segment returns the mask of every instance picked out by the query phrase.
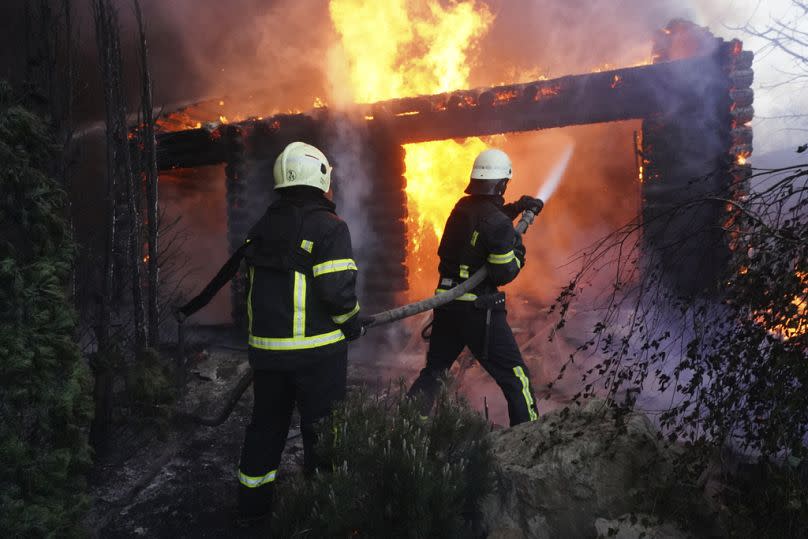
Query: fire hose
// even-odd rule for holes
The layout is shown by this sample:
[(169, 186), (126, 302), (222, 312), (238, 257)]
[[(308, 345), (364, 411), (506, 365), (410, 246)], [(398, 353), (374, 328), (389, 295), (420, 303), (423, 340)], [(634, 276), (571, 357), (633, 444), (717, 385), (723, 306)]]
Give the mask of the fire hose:
[[(370, 328), (391, 323), (443, 306), (469, 292), (483, 282), (488, 275), (488, 266), (484, 266), (456, 287), (423, 300), (373, 315), (364, 320), (362, 325), (364, 329)], [(222, 408), (216, 415), (206, 417), (189, 414), (178, 414), (183, 417), (191, 420), (200, 425), (213, 427), (221, 425), (228, 418), (246, 390), (252, 382), (253, 378), (252, 368), (248, 368), (228, 395)], [(528, 209), (523, 212), (520, 219), (514, 229), (522, 235), (533, 222), (536, 214)], [(178, 331), (182, 332), (182, 322), (180, 322)], [(184, 348), (179, 344), (179, 349)]]

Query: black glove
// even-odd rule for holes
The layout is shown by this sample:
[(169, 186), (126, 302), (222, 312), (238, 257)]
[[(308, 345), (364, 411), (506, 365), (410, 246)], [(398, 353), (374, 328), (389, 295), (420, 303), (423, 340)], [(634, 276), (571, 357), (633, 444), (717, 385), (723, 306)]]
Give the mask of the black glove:
[(348, 341), (353, 341), (364, 335), (366, 331), (362, 319), (358, 316), (354, 316), (339, 327)]
[(524, 268), (526, 260), (526, 249), (523, 243), (521, 233), (516, 231), (514, 246), (514, 253), (516, 257), (520, 263), (520, 268)]
[(535, 214), (539, 214), (542, 209), (544, 204), (540, 199), (535, 198), (525, 195), (524, 195), (514, 204), (520, 213), (524, 211), (529, 210)]

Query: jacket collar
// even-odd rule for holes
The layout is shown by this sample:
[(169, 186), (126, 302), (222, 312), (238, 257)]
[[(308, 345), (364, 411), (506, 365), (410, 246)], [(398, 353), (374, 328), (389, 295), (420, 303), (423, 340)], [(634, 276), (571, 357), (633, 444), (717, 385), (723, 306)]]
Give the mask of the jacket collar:
[(307, 206), (313, 206), (326, 208), (333, 213), (337, 206), (320, 191), (315, 188), (310, 189), (295, 187), (288, 188), (284, 188), (277, 200), (270, 205), (273, 207), (294, 206), (298, 207)]
[(504, 204), (504, 197), (497, 195), (488, 195), (472, 194), (474, 195), (469, 195), (460, 200), (463, 201), (467, 201), (470, 203), (474, 203), (487, 202), (501, 208)]

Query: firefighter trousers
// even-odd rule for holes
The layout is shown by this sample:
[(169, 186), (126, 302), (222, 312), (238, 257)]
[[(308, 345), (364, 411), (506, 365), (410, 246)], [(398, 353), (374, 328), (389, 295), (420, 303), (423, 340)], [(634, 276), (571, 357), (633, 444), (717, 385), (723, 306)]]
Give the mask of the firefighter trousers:
[(427, 354), (426, 365), (410, 389), (408, 395), (421, 399), (425, 413), (430, 410), (441, 387), (443, 377), (467, 345), (481, 365), (494, 379), (501, 389), (506, 399), (511, 426), (537, 419), (538, 413), (529, 373), (507, 320), (507, 312), (503, 309), (491, 311), (487, 354), (483, 353), (486, 331), (486, 310), (477, 308), (469, 303), (435, 310), (429, 348)]
[(347, 352), (344, 346), (339, 353), (295, 370), (254, 370), (254, 404), (251, 422), (247, 428), (238, 471), (239, 511), (243, 516), (256, 516), (268, 514), (271, 510), (273, 486), (289, 431), (293, 411), (296, 404), (299, 411), (304, 451), (304, 465), (307, 472), (311, 472), (319, 464), (314, 449), (316, 424), (330, 414), (335, 404), (346, 396)]

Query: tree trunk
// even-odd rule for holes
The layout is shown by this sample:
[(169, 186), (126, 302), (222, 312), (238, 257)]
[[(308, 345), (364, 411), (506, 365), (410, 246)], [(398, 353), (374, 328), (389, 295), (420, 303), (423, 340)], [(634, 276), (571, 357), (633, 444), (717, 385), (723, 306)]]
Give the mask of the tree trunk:
[(145, 326), (141, 279), (142, 247), (140, 232), (139, 203), (139, 190), (135, 184), (128, 135), (126, 104), (122, 76), (122, 58), (120, 46), (118, 15), (110, 0), (97, 0), (97, 4), (106, 4), (108, 39), (106, 57), (102, 65), (106, 67), (104, 84), (110, 86), (112, 101), (112, 106), (108, 112), (112, 115), (107, 117), (107, 128), (112, 131), (112, 137), (107, 140), (116, 146), (115, 175), (125, 185), (129, 218), (129, 226), (127, 242), (129, 258), (132, 300), (132, 311), (134, 326), (134, 350), (137, 356), (141, 353), (146, 344)]
[(141, 105), (142, 115), (142, 160), (146, 186), (148, 261), (148, 342), (150, 347), (155, 348), (159, 345), (159, 308), (158, 299), (159, 295), (158, 218), (158, 176), (156, 156), (155, 121), (153, 110), (152, 83), (148, 62), (148, 47), (139, 0), (134, 0), (135, 13), (138, 25), (140, 66), (142, 85)]
[(93, 445), (97, 448), (107, 431), (111, 414), (111, 371), (106, 358), (110, 353), (111, 306), (114, 282), (114, 251), (116, 228), (116, 176), (115, 165), (117, 161), (116, 148), (111, 127), (114, 116), (114, 93), (110, 78), (111, 66), (111, 56), (109, 6), (107, 0), (94, 0), (93, 6), (97, 45), (103, 80), (105, 110), (107, 126), (106, 133), (106, 195), (105, 199), (106, 213), (105, 225), (106, 233), (103, 257), (104, 261), (97, 331), (98, 348), (96, 360), (94, 364), (95, 384), (94, 391), (95, 411), (91, 434)]

